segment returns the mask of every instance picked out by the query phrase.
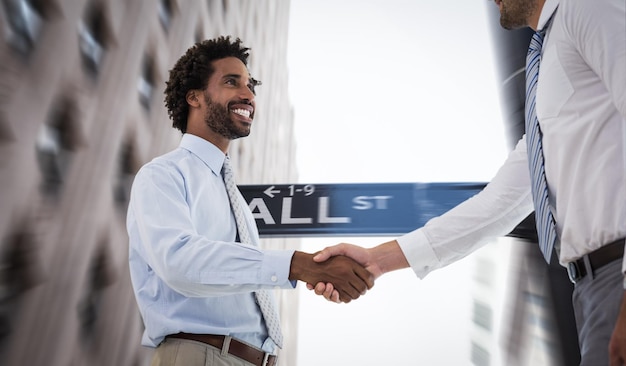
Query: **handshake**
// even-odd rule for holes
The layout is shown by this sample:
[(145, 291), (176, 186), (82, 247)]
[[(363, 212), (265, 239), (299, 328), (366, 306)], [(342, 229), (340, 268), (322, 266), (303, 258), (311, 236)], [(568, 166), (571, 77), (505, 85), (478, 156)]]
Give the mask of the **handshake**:
[(344, 243), (328, 247), (317, 253), (312, 254), (296, 251), (292, 259), (289, 279), (302, 281), (307, 283), (307, 288), (314, 290), (317, 295), (321, 295), (330, 301), (347, 303), (358, 298), (372, 288), (375, 280), (383, 274), (394, 270), (408, 267), (409, 265), (397, 242), (393, 240), (371, 248), (363, 248), (355, 245)]

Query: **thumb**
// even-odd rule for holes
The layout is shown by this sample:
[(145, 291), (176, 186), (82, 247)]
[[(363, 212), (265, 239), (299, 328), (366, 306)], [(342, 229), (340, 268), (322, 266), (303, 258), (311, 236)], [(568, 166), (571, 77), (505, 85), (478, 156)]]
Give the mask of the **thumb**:
[(327, 260), (331, 257), (343, 254), (342, 248), (342, 244), (340, 244), (333, 246), (324, 248), (324, 249), (316, 254), (312, 259), (316, 262), (323, 262)]

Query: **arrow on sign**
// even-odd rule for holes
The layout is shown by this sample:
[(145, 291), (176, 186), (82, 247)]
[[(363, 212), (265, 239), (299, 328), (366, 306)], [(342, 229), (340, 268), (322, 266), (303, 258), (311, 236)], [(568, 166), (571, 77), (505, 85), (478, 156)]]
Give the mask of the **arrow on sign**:
[(274, 193), (280, 193), (280, 190), (274, 190), (272, 189), (276, 187), (275, 186), (271, 186), (265, 190), (264, 193), (271, 198), (274, 198)]

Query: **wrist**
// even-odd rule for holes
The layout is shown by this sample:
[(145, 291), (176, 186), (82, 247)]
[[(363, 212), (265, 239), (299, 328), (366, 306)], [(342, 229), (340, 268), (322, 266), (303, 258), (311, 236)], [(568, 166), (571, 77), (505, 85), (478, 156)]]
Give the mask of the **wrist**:
[(401, 250), (397, 241), (393, 240), (394, 241), (387, 242), (372, 249), (372, 262), (376, 263), (381, 271), (381, 275), (385, 273), (409, 267), (409, 263)]
[(303, 252), (298, 251), (294, 251), (291, 261), (290, 266), (289, 275), (288, 279), (292, 281), (297, 280), (302, 280), (305, 269), (303, 268), (308, 256), (312, 257), (312, 254), (308, 254)]

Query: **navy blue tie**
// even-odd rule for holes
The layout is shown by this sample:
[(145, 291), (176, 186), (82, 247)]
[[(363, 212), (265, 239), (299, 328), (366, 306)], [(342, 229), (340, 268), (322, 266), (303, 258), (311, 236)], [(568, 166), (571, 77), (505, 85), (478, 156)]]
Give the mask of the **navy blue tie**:
[(549, 263), (557, 238), (555, 219), (549, 206), (548, 189), (545, 172), (544, 158), (542, 146), (542, 135), (536, 112), (536, 95), (542, 44), (547, 24), (542, 31), (536, 32), (533, 36), (529, 47), (526, 62), (526, 100), (525, 104), (526, 128), (526, 137), (530, 172), (535, 210), (535, 217), (538, 236), (538, 242), (545, 259)]

